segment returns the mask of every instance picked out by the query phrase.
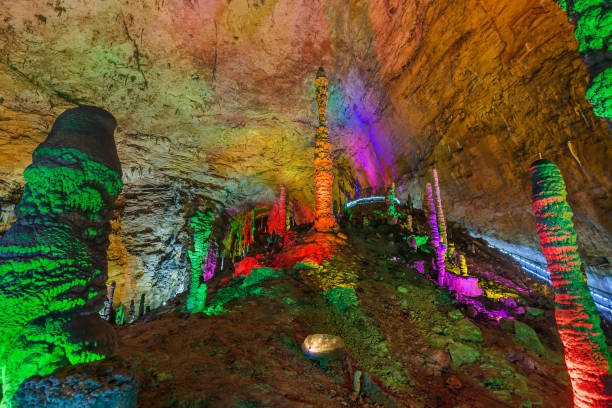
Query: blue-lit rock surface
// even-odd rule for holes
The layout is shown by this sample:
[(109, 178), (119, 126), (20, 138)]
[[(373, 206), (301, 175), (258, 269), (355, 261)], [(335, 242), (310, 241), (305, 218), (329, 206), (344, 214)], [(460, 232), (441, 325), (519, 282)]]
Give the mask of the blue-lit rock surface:
[(138, 381), (126, 364), (114, 360), (111, 362), (105, 361), (96, 366), (81, 364), (76, 366), (66, 367), (57, 370), (52, 374), (45, 376), (35, 376), (25, 381), (20, 387), (13, 399), (14, 406), (22, 408), (138, 408), (137, 400), (138, 394)]

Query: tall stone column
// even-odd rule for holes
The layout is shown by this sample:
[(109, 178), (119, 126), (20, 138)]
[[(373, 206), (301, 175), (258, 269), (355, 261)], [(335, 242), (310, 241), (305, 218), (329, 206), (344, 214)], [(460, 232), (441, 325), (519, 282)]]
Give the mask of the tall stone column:
[(337, 225), (332, 208), (333, 162), (331, 154), (331, 145), (328, 132), (327, 121), (325, 114), (328, 100), (328, 82), (322, 67), (317, 72), (315, 83), (315, 89), (318, 108), (318, 118), (319, 124), (316, 131), (314, 163), (315, 167), (315, 220), (314, 229), (320, 232), (327, 232), (337, 230)]
[(560, 336), (564, 347), (566, 364), (572, 385), (575, 407), (603, 408), (612, 406), (612, 392), (611, 359), (600, 324), (600, 319), (581, 268), (581, 262), (577, 249), (576, 236), (572, 220), (573, 213), (566, 200), (566, 187), (560, 171), (556, 164), (548, 160), (538, 160), (531, 165), (533, 211), (536, 218), (537, 233), (547, 262), (555, 297), (555, 315)]
[(114, 140), (115, 120), (111, 114), (101, 108), (82, 106), (64, 112), (56, 120), (47, 139), (33, 151), (33, 163), (23, 172), (26, 183), (22, 199), (16, 209), (17, 219), (0, 241), (0, 377), (3, 389), (3, 398), (0, 406), (8, 407), (12, 396), (24, 379), (36, 374), (45, 375), (62, 366), (101, 359), (113, 352), (115, 341), (113, 327), (98, 316), (106, 296), (108, 238), (110, 231), (111, 206), (122, 188), (121, 169)]

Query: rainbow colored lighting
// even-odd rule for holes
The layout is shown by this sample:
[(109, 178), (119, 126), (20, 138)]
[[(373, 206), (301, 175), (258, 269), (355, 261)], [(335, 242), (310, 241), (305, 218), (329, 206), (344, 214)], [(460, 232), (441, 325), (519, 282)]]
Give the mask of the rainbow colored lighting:
[(333, 174), (332, 169), (333, 163), (331, 153), (331, 144), (329, 138), (325, 113), (328, 100), (328, 81), (325, 75), (324, 68), (320, 67), (317, 73), (315, 81), (315, 89), (318, 108), (318, 118), (319, 124), (316, 131), (314, 163), (315, 169), (315, 220), (314, 229), (320, 232), (328, 232), (336, 230), (337, 226), (332, 207), (332, 196)]
[(566, 200), (566, 187), (561, 173), (556, 164), (548, 160), (538, 160), (531, 165), (533, 211), (536, 218), (536, 227), (542, 250), (546, 258), (555, 297), (555, 314), (559, 332), (565, 351), (565, 359), (573, 390), (575, 408), (612, 407), (612, 362), (600, 324), (600, 319), (581, 268), (581, 261), (577, 250), (576, 237), (572, 220), (573, 213)]

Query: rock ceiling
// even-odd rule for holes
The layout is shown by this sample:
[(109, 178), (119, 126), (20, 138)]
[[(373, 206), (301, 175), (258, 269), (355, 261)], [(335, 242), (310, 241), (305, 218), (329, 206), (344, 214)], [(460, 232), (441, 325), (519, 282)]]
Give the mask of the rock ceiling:
[(5, 210), (18, 200), (23, 183), (22, 171), (31, 161), (32, 149), (45, 138), (56, 115), (77, 104), (93, 104), (111, 111), (120, 123), (116, 137), (126, 183), (115, 228), (111, 268), (150, 277), (149, 282), (185, 274), (184, 247), (190, 245), (185, 226), (188, 213), (199, 205), (232, 211), (258, 203), (272, 203), (280, 184), (286, 184), (289, 195), (306, 207), (313, 205), (313, 154), (316, 113), (313, 80), (318, 67), (325, 66), (330, 82), (329, 120), (336, 167), (336, 193), (354, 191), (354, 179), (376, 191), (395, 181), (403, 199), (410, 193), (416, 205), (434, 166), (439, 170), (447, 217), (472, 229), (515, 243), (537, 246), (530, 199), (529, 165), (540, 154), (558, 163), (565, 176), (580, 242), (586, 255), (612, 258), (611, 141), (607, 124), (596, 116), (584, 95), (589, 76), (580, 59), (572, 25), (554, 0), (531, 1), (287, 0), (159, 0), (125, 1), (41, 0), (26, 2), (0, 0), (0, 204)]

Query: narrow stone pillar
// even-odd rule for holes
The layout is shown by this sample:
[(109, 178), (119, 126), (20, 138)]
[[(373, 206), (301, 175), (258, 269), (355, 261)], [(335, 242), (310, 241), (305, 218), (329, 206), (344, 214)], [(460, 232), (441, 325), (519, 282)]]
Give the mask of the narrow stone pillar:
[(328, 81), (325, 75), (324, 69), (320, 67), (317, 73), (315, 81), (315, 89), (318, 108), (318, 118), (319, 124), (316, 131), (314, 163), (315, 167), (315, 222), (314, 227), (316, 231), (323, 232), (329, 232), (338, 229), (332, 208), (333, 162), (331, 154), (331, 143), (330, 143), (325, 113), (328, 100)]

